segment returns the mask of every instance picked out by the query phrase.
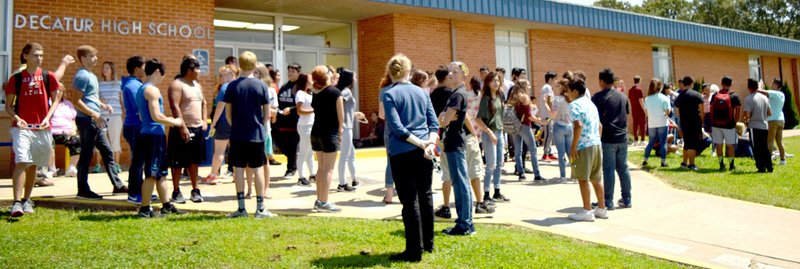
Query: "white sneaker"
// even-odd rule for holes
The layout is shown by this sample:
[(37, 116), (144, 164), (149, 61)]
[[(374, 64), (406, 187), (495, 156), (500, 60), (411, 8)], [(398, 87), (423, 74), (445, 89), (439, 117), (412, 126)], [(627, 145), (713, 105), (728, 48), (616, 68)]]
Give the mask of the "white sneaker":
[(576, 221), (590, 221), (590, 222), (595, 220), (595, 216), (592, 210), (581, 210), (580, 212), (571, 214), (569, 215), (569, 219)]
[(781, 166), (785, 166), (786, 164), (786, 160), (781, 160), (778, 165)]
[(265, 209), (260, 209), (262, 210), (257, 210), (255, 213), (255, 217), (256, 219), (271, 218), (279, 216), (276, 214), (274, 214), (269, 211)]
[(597, 218), (604, 219), (608, 219), (608, 212), (607, 208), (596, 208), (593, 212), (594, 216)]
[(72, 166), (67, 170), (66, 175), (68, 177), (75, 177), (77, 175), (77, 171), (76, 167)]

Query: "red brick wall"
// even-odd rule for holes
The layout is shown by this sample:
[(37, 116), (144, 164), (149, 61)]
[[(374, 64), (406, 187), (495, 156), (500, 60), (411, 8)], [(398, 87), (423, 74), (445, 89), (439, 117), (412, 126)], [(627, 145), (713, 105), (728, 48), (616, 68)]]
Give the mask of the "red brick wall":
[[(94, 23), (93, 32), (87, 33), (69, 32), (25, 29), (14, 29), (13, 36), (14, 53), (17, 57), (21, 49), (28, 41), (35, 41), (41, 43), (45, 50), (44, 67), (51, 70), (55, 69), (63, 55), (68, 54), (75, 56), (77, 47), (81, 45), (91, 45), (98, 49), (98, 62), (109, 61), (116, 63), (118, 76), (125, 74), (125, 62), (128, 57), (135, 55), (158, 58), (167, 65), (167, 77), (170, 78), (179, 72), (180, 59), (183, 55), (192, 53), (192, 49), (207, 49), (213, 59), (213, 36), (214, 0), (202, 0), (192, 1), (192, 8), (186, 9), (186, 1), (168, 0), (152, 0), (130, 1), (123, 0), (93, 1), (63, 0), (57, 1), (28, 0), (15, 2), (14, 13), (26, 15), (35, 14), (56, 17), (67, 17), (90, 18)], [(150, 22), (159, 23), (163, 22), (180, 26), (186, 24), (194, 27), (199, 26), (210, 30), (210, 39), (185, 38), (179, 35), (166, 37), (158, 35), (150, 36), (148, 26)], [(122, 35), (101, 31), (101, 23), (102, 19), (122, 21), (142, 21), (141, 34)], [(0, 177), (10, 177), (9, 148), (3, 147), (0, 151)], [(214, 79), (212, 74), (200, 77), (207, 101), (212, 99)], [(67, 69), (63, 82), (68, 87), (67, 96), (72, 98), (71, 80), (78, 67), (77, 62)], [(10, 125), (7, 113), (0, 113), (0, 129), (7, 130)], [(120, 163), (127, 164), (130, 160), (128, 145), (123, 140), (123, 152)], [(164, 95), (171, 80), (167, 79), (159, 85)], [(7, 132), (0, 132), (0, 142), (10, 141)], [(99, 77), (101, 68), (99, 64), (93, 70)], [(213, 61), (210, 61), (210, 70), (214, 70)]]
[(544, 75), (549, 71), (557, 71), (559, 75), (568, 70), (575, 71), (580, 70), (585, 72), (587, 77), (587, 86), (593, 92), (599, 90), (598, 72), (607, 67), (612, 69), (618, 77), (625, 81), (627, 88), (633, 86), (633, 76), (639, 75), (647, 82), (653, 75), (653, 67), (651, 50), (653, 45), (647, 42), (631, 41), (612, 38), (585, 36), (558, 32), (534, 30), (529, 30), (529, 37), (530, 54), (532, 70), (529, 74), (531, 78), (534, 91), (538, 94), (544, 83)]
[(724, 51), (702, 48), (679, 46), (673, 46), (673, 54), (675, 73), (676, 78), (681, 78), (687, 75), (693, 76), (696, 80), (705, 79), (706, 82), (716, 84), (721, 86), (721, 79), (726, 75), (730, 76), (733, 80), (732, 89), (742, 96), (748, 95), (746, 84), (749, 74), (749, 55), (745, 53)]
[(492, 69), (496, 66), (495, 26), (491, 24), (486, 24), (457, 21), (455, 23), (456, 33), (456, 59), (465, 63), (470, 69), (470, 77), (479, 75), (479, 67), (486, 66)]
[[(362, 20), (358, 22), (358, 62), (359, 70), (358, 74), (359, 92), (359, 106), (361, 111), (368, 115), (372, 112), (377, 112), (378, 108), (378, 100), (379, 84), (384, 75), (386, 62), (395, 53), (394, 30), (394, 14), (386, 15)], [(367, 128), (361, 128), (363, 137)]]

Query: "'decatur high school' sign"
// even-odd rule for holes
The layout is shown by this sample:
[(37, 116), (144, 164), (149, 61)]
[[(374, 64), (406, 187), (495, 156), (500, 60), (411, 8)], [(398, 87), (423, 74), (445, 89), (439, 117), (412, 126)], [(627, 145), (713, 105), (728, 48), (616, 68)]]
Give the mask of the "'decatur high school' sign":
[(25, 29), (43, 31), (51, 31), (85, 33), (96, 32), (110, 33), (127, 36), (132, 35), (142, 35), (189, 38), (200, 39), (213, 39), (210, 33), (210, 29), (204, 26), (185, 24), (177, 24), (165, 22), (150, 22), (121, 20), (101, 19), (98, 21), (91, 18), (87, 18), (63, 16), (64, 17), (36, 14), (15, 14), (14, 21), (14, 29)]

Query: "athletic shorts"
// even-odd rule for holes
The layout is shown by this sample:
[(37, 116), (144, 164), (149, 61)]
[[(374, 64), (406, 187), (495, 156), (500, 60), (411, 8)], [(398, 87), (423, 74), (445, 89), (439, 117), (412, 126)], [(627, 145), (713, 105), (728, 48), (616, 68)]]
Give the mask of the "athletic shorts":
[(112, 152), (121, 152), (122, 148), (121, 147), (121, 143), (123, 124), (123, 120), (121, 115), (107, 115), (102, 117), (105, 121), (107, 126), (107, 133)]
[(602, 150), (600, 145), (596, 145), (584, 149), (578, 150), (578, 159), (572, 160), (572, 179), (583, 180), (600, 181), (602, 178)]
[(340, 143), (338, 134), (326, 135), (317, 135), (311, 134), (310, 138), (312, 150), (316, 152), (333, 153), (339, 151)]
[(140, 152), (144, 162), (143, 170), (145, 178), (154, 178), (158, 181), (166, 178), (168, 173), (168, 164), (166, 156), (167, 150), (167, 143), (164, 135), (160, 134), (140, 134), (137, 138), (136, 147), (136, 151)]
[(10, 130), (13, 149), (15, 156), (15, 163), (26, 164), (33, 164), (39, 167), (47, 167), (49, 163), (50, 152), (53, 144), (52, 135), (50, 130), (36, 130), (20, 129), (15, 127)]
[(695, 126), (691, 128), (684, 128), (682, 132), (683, 132), (684, 146), (684, 150), (696, 150), (698, 151), (704, 148), (703, 136), (700, 126)]
[(716, 127), (712, 127), (712, 139), (714, 144), (718, 144), (733, 145), (737, 144), (738, 140), (738, 136), (735, 128), (728, 129)]
[(466, 136), (466, 153), (465, 151), (467, 166), (467, 173), (470, 180), (475, 179), (479, 179), (483, 178), (485, 166), (483, 160), (481, 152), (480, 143), (479, 139), (474, 135), (471, 134)]
[(186, 167), (192, 164), (200, 164), (205, 161), (206, 153), (206, 145), (204, 133), (200, 127), (196, 128), (189, 128), (190, 137), (188, 141), (184, 140), (181, 136), (180, 127), (172, 127), (169, 132), (168, 157), (170, 166), (174, 168)]
[(215, 134), (214, 139), (219, 140), (229, 140), (230, 138), (231, 132), (231, 128), (227, 121), (221, 122), (223, 121), (218, 121), (216, 126), (215, 129)]
[(255, 168), (262, 167), (266, 162), (265, 147), (264, 142), (231, 141), (230, 140), (229, 145), (228, 163), (234, 167), (243, 168)]

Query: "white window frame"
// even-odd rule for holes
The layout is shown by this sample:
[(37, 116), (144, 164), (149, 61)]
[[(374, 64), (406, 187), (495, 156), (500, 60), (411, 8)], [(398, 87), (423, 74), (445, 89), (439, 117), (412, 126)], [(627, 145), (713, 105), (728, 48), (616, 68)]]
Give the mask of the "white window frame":
[[(672, 59), (673, 55), (671, 46), (667, 45), (657, 44), (652, 45), (651, 53), (652, 55), (652, 50), (657, 49), (665, 49), (668, 54), (666, 57), (653, 55), (653, 64), (654, 64), (653, 68), (654, 76), (660, 79), (664, 82), (670, 82), (675, 80), (675, 76), (674, 67)], [(658, 76), (662, 75), (657, 73), (656, 67), (657, 60), (666, 60), (668, 64), (669, 76), (670, 77), (664, 78)]]
[[(3, 50), (0, 50), (0, 56), (4, 56), (5, 60), (1, 61), (0, 62), (3, 66), (7, 68), (6, 73), (0, 74), (0, 81), (6, 82), (9, 77), (11, 73), (13, 60), (12, 54), (13, 48), (13, 20), (12, 22), (13, 14), (13, 0), (6, 0), (5, 3), (4, 11), (0, 18), (4, 20), (4, 26), (6, 35), (4, 39), (5, 45)], [(5, 94), (0, 94), (0, 112), (5, 111)]]
[[(748, 65), (749, 77), (758, 81), (762, 80), (763, 78), (763, 64), (761, 60), (761, 56), (759, 55), (749, 55), (748, 61)], [(756, 72), (755, 77), (753, 75), (754, 68), (756, 68)], [(753, 66), (753, 61), (755, 61), (756, 66)]]
[[(509, 57), (511, 57), (511, 52), (512, 48), (524, 48), (525, 52), (525, 66), (523, 66), (528, 74), (530, 79), (531, 72), (530, 65), (529, 35), (527, 31), (500, 28), (496, 28), (494, 32), (496, 37), (497, 32), (505, 32), (509, 38), (509, 42), (503, 41), (495, 41), (495, 47), (502, 46), (507, 46), (508, 52)], [(522, 33), (524, 36), (524, 42), (520, 43), (510, 42), (511, 33)], [(498, 67), (502, 67), (506, 69), (505, 79), (511, 80), (511, 72), (512, 68), (519, 67), (521, 66), (500, 66), (499, 62), (495, 63)], [(495, 58), (497, 59), (498, 55), (496, 50)], [(509, 62), (512, 59), (508, 58)]]

